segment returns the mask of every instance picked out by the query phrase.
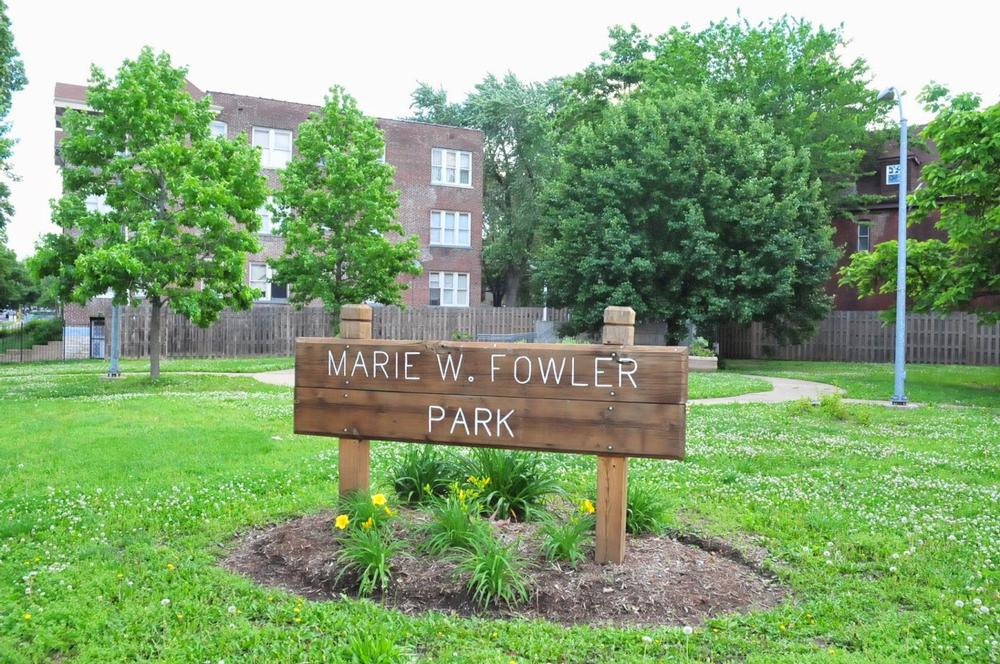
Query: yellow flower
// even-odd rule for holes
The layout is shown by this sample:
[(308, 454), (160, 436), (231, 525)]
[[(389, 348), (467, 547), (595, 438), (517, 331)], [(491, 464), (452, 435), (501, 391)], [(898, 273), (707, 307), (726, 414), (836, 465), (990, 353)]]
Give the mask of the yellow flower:
[(370, 529), (374, 524), (372, 517), (370, 517), (362, 524), (365, 529)]
[(581, 508), (583, 512), (590, 514), (595, 513), (595, 507), (593, 502), (588, 499), (584, 499), (581, 504)]
[(169, 571), (173, 571), (175, 568), (174, 564), (170, 563), (169, 562), (166, 566), (167, 570)]
[(372, 496), (372, 503), (376, 506), (384, 506), (386, 503), (386, 498), (384, 494), (379, 493)]
[(393, 516), (394, 513), (387, 505), (384, 509), (386, 515), (390, 517)]
[(30, 613), (25, 613), (23, 616), (24, 620), (31, 620), (32, 618), (32, 614)]
[(342, 514), (336, 517), (335, 524), (336, 528), (343, 530), (348, 526), (349, 522), (349, 518), (346, 514)]

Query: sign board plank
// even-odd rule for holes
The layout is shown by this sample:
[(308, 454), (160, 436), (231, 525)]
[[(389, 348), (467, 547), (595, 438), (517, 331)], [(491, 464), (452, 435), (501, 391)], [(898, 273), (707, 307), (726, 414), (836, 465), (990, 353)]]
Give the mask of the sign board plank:
[(543, 399), (410, 393), (367, 390), (297, 387), (295, 391), (294, 425), (295, 433), (459, 445), (675, 459), (684, 457), (685, 406), (680, 404), (619, 403), (564, 399)]
[(504, 344), (477, 342), (422, 342), (377, 340), (303, 338), (297, 341), (295, 386), (411, 393), (421, 393), (669, 404), (684, 404), (687, 399), (687, 357), (685, 348), (598, 345), (528, 344)]

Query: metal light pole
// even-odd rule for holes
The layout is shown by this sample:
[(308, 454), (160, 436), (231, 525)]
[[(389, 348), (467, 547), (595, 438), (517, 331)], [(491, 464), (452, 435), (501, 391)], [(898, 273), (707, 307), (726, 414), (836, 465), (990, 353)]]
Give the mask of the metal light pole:
[(907, 207), (906, 200), (908, 180), (908, 146), (907, 123), (903, 113), (901, 94), (895, 87), (889, 87), (879, 92), (878, 101), (896, 98), (899, 111), (900, 132), (899, 145), (898, 220), (897, 265), (896, 324), (894, 382), (894, 392), (890, 402), (894, 405), (904, 405), (908, 402), (905, 393), (906, 320), (906, 259)]
[(110, 365), (107, 374), (108, 378), (116, 378), (120, 376), (119, 361), (121, 343), (120, 342), (120, 327), (121, 323), (120, 318), (121, 306), (113, 303), (112, 308), (110, 361)]

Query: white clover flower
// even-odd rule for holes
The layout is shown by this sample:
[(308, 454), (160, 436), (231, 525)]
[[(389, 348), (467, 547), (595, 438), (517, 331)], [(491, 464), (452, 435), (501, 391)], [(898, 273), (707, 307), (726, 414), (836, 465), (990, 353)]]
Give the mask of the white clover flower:
[(979, 607), (979, 612), (983, 614), (988, 614), (990, 610), (990, 608), (984, 605)]
[(228, 613), (232, 615), (237, 613), (237, 609), (234, 605), (230, 605), (227, 610), (228, 610)]
[(644, 636), (640, 639), (645, 643), (652, 643), (653, 639), (649, 636)]
[(964, 603), (965, 602), (960, 599), (955, 601), (955, 607), (959, 608), (963, 608), (964, 607)]
[(891, 573), (895, 573), (897, 571), (897, 567), (896, 566), (892, 566), (888, 569)]
[(169, 606), (171, 602), (172, 601), (168, 598), (163, 598), (161, 601), (161, 605), (164, 606)]
[(682, 632), (686, 635), (690, 636), (693, 632), (693, 628), (690, 626), (684, 626)]

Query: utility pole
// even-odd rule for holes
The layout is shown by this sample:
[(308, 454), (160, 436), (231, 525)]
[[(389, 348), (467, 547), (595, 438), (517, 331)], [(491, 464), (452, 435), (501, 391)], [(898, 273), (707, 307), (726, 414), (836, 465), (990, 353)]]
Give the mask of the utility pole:
[(899, 111), (900, 130), (899, 147), (898, 218), (897, 259), (897, 277), (895, 341), (894, 392), (890, 402), (894, 405), (902, 406), (907, 404), (905, 393), (906, 323), (907, 204), (906, 199), (908, 184), (908, 139), (907, 122), (904, 116), (901, 94), (896, 88), (890, 87), (881, 91), (878, 97), (878, 101), (896, 98)]

